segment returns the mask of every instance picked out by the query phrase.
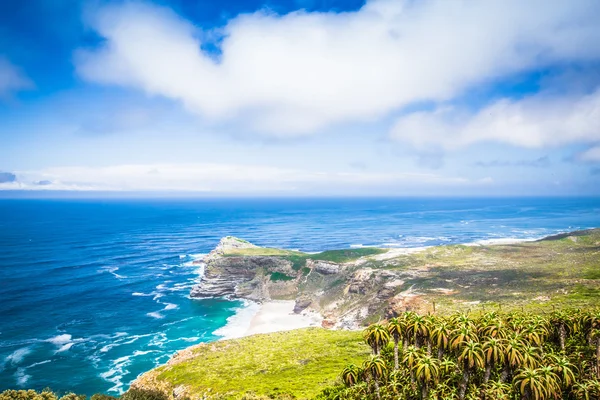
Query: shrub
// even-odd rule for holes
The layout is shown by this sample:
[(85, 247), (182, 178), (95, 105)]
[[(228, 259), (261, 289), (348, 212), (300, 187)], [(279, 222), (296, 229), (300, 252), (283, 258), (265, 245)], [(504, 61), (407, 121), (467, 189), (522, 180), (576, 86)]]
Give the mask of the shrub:
[(60, 396), (60, 400), (86, 400), (87, 398), (87, 396), (83, 395), (78, 395), (74, 393), (69, 393), (65, 395), (61, 397)]
[(1, 393), (0, 394), (0, 400), (58, 400), (57, 396), (53, 392), (48, 389), (44, 389), (43, 391), (39, 392), (32, 390), (7, 390)]
[(168, 400), (168, 396), (164, 393), (160, 391), (154, 390), (148, 390), (144, 389), (132, 388), (126, 392), (122, 397), (121, 395), (121, 400)]
[(109, 395), (98, 393), (91, 396), (90, 400), (118, 400), (117, 398)]

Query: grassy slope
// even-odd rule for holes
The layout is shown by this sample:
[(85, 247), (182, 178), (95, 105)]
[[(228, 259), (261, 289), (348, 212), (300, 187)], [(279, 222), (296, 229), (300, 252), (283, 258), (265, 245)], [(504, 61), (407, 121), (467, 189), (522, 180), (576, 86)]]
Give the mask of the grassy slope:
[(230, 249), (223, 255), (227, 257), (236, 256), (274, 256), (284, 258), (292, 261), (296, 270), (304, 266), (307, 259), (326, 261), (338, 263), (344, 263), (356, 260), (363, 257), (385, 253), (388, 249), (372, 248), (367, 247), (354, 249), (330, 250), (315, 254), (303, 253), (303, 252), (262, 247), (251, 248)]
[[(427, 299), (430, 309), (434, 300), (442, 310), (449, 312), (467, 308), (480, 308), (502, 304), (503, 308), (548, 309), (555, 307), (584, 307), (597, 302), (600, 297), (600, 229), (537, 241), (506, 245), (474, 246), (443, 246), (431, 248), (423, 252), (403, 256), (384, 262), (369, 262), (363, 266), (401, 271), (422, 270), (418, 275), (407, 280), (403, 289), (412, 286)], [(439, 289), (451, 290), (452, 294), (443, 294)]]
[(311, 398), (336, 381), (342, 369), (350, 362), (361, 363), (370, 352), (363, 342), (360, 332), (338, 331), (329, 331), (319, 328), (311, 328), (287, 332), (253, 336), (240, 339), (217, 342), (196, 347), (193, 351), (193, 357), (177, 364), (164, 366), (150, 372), (153, 378), (172, 388), (182, 385), (187, 386), (189, 395), (211, 394), (218, 398), (238, 398), (247, 391), (260, 395), (289, 392), (300, 398)]

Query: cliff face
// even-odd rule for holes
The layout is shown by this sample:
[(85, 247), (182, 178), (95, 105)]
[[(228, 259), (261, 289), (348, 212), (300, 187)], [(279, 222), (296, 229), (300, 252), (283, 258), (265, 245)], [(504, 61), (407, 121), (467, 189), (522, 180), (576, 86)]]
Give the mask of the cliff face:
[(271, 280), (274, 272), (293, 279), (297, 276), (297, 272), (293, 270), (291, 262), (277, 257), (267, 256), (219, 256), (206, 259), (205, 273), (200, 283), (191, 290), (191, 297), (226, 297), (245, 298), (258, 301), (268, 300), (272, 298), (271, 292), (279, 297), (288, 295), (292, 296), (297, 290), (297, 286)]
[[(396, 294), (396, 286), (380, 288), (390, 277), (395, 282), (397, 273), (360, 268), (358, 261), (363, 253), (384, 254), (384, 250), (371, 249), (321, 253), (316, 255), (276, 249), (262, 248), (237, 238), (229, 237), (222, 239), (218, 246), (200, 262), (205, 263), (205, 272), (200, 283), (191, 290), (192, 298), (219, 297), (248, 299), (261, 302), (273, 299), (296, 300), (295, 312), (299, 313), (307, 309), (319, 312), (326, 317), (324, 326), (355, 328), (365, 319), (369, 312), (383, 307), (390, 297)], [(330, 258), (339, 258), (342, 262), (333, 262)], [(363, 304), (368, 304), (367, 310)]]

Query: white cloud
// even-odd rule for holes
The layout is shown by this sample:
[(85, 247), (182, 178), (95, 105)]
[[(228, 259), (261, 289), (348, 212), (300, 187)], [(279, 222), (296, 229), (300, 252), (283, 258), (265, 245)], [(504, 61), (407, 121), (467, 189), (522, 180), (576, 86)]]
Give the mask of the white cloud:
[(472, 114), (452, 107), (440, 108), (431, 111), (414, 113), (399, 118), (391, 131), (392, 138), (411, 144), (422, 151), (437, 148), (452, 150), (480, 142), (489, 142), (504, 143), (520, 147), (533, 148), (555, 147), (573, 143), (587, 143), (600, 142), (600, 89), (588, 95), (559, 97), (543, 94), (534, 95), (520, 100), (502, 99)]
[(578, 161), (597, 163), (595, 162), (600, 162), (600, 146), (596, 146), (589, 149), (583, 152), (577, 156)]
[(180, 101), (191, 111), (214, 121), (241, 124), (247, 129), (278, 136), (311, 134), (334, 124), (378, 119), (413, 102), (425, 100), (445, 101), (484, 81), (556, 62), (600, 60), (600, 4), (597, 0), (549, 1), (544, 0), (448, 1), (371, 0), (358, 12), (335, 13), (297, 12), (282, 16), (261, 12), (235, 17), (224, 27), (220, 61), (201, 51), (199, 46), (216, 32), (204, 32), (165, 8), (137, 3), (110, 6), (100, 9), (91, 21), (92, 26), (107, 40), (101, 48), (77, 53), (77, 70), (84, 78), (98, 83), (122, 85)]
[(4, 57), (0, 55), (0, 99), (9, 97), (16, 92), (23, 90), (30, 89), (33, 87), (33, 83), (21, 72), (21, 70), (11, 63)]
[(0, 184), (0, 190), (74, 190), (119, 191), (188, 191), (192, 192), (241, 194), (248, 193), (300, 193), (311, 194), (360, 193), (367, 194), (369, 189), (376, 189), (378, 193), (400, 193), (404, 188), (451, 187), (466, 187), (492, 183), (488, 178), (480, 181), (457, 177), (448, 177), (436, 174), (416, 173), (327, 172), (279, 168), (269, 166), (197, 163), (199, 164), (149, 164), (121, 165), (102, 167), (65, 167), (49, 168), (39, 171), (17, 171), (18, 181)]

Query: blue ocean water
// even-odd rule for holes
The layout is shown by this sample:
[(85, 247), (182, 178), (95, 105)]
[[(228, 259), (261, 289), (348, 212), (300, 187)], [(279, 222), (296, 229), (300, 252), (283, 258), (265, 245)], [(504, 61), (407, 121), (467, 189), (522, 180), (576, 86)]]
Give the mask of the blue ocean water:
[(100, 200), (0, 200), (0, 390), (23, 387), (40, 389), (46, 387), (61, 391), (71, 390), (88, 395), (97, 392), (120, 393), (141, 373), (166, 361), (176, 351), (196, 343), (219, 339), (218, 330), (242, 307), (242, 303), (217, 299), (190, 300), (188, 291), (203, 271), (193, 261), (213, 248), (222, 236), (235, 235), (261, 245), (309, 251), (368, 245), (410, 247), (470, 242), (508, 238), (536, 238), (559, 232), (600, 226), (600, 199), (588, 198), (408, 199), (354, 199)]

